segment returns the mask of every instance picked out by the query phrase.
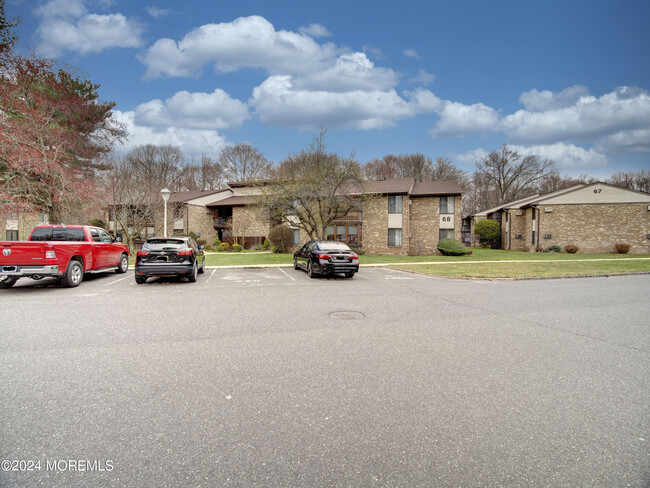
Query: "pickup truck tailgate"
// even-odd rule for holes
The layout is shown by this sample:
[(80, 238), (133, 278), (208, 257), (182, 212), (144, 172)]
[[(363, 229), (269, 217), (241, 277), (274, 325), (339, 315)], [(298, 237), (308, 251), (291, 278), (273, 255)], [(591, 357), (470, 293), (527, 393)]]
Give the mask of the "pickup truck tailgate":
[(0, 266), (5, 265), (42, 265), (46, 257), (46, 249), (50, 247), (46, 243), (40, 242), (18, 242), (4, 241), (0, 243)]

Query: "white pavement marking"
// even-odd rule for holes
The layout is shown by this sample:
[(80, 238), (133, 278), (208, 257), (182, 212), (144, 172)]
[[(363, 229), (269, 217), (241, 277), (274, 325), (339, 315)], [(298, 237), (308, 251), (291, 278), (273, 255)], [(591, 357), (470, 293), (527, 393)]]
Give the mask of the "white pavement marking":
[(109, 286), (113, 284), (124, 280), (129, 278), (133, 278), (130, 276), (126, 276), (124, 277), (119, 279), (103, 285), (104, 286)]
[(282, 269), (280, 268), (278, 268), (280, 272), (281, 272), (288, 277), (293, 281), (295, 282), (297, 280), (291, 276)]
[(355, 277), (364, 279), (368, 280), (372, 280), (370, 278), (359, 273), (357, 273), (356, 272)]
[(218, 270), (214, 269), (206, 281), (206, 283), (209, 283), (212, 278), (216, 272)]

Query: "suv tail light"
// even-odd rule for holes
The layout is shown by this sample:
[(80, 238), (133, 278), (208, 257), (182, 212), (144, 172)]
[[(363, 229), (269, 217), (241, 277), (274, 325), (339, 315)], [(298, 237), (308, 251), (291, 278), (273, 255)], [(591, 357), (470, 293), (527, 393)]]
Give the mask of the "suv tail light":
[(138, 250), (137, 253), (137, 257), (139, 257), (148, 256), (150, 253), (146, 251)]
[(331, 259), (331, 256), (327, 254), (318, 254), (315, 256), (319, 259), (323, 260), (327, 260)]
[(176, 252), (176, 255), (183, 256), (190, 256), (193, 254), (194, 250), (192, 249), (187, 249), (189, 250), (185, 250)]

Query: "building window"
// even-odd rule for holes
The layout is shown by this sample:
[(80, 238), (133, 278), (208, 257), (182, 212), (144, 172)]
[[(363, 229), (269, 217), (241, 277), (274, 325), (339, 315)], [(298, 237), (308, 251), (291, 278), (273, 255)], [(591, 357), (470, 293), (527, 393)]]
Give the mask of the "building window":
[[(326, 238), (334, 240), (346, 243), (351, 246), (359, 246), (359, 226), (356, 224), (338, 224), (335, 226), (331, 226), (327, 228), (326, 233)], [(334, 232), (334, 228), (336, 231), (336, 236), (330, 234), (330, 228)]]
[(300, 229), (293, 229), (293, 244), (295, 245), (299, 245), (300, 243)]
[(453, 239), (454, 237), (454, 229), (440, 229), (439, 232), (439, 239)]
[(388, 229), (388, 245), (389, 247), (393, 247), (402, 246), (402, 230), (401, 228), (399, 229)]
[(9, 241), (18, 241), (18, 230), (6, 230), (6, 240)]
[(454, 197), (452, 196), (442, 196), (444, 197), (440, 197), (440, 214), (453, 214), (454, 212)]
[(402, 214), (402, 195), (392, 195), (388, 197), (388, 214)]

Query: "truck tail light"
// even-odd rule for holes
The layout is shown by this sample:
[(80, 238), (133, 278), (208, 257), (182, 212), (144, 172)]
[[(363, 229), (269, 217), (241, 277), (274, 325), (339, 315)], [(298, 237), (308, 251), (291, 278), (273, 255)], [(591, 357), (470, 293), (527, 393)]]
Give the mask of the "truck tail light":
[(46, 250), (45, 255), (46, 259), (56, 259), (56, 252), (53, 250)]
[(327, 254), (318, 254), (315, 256), (319, 259), (323, 260), (327, 260), (331, 259), (331, 256)]
[(148, 256), (150, 253), (146, 251), (138, 250), (137, 253), (137, 257), (139, 257)]

